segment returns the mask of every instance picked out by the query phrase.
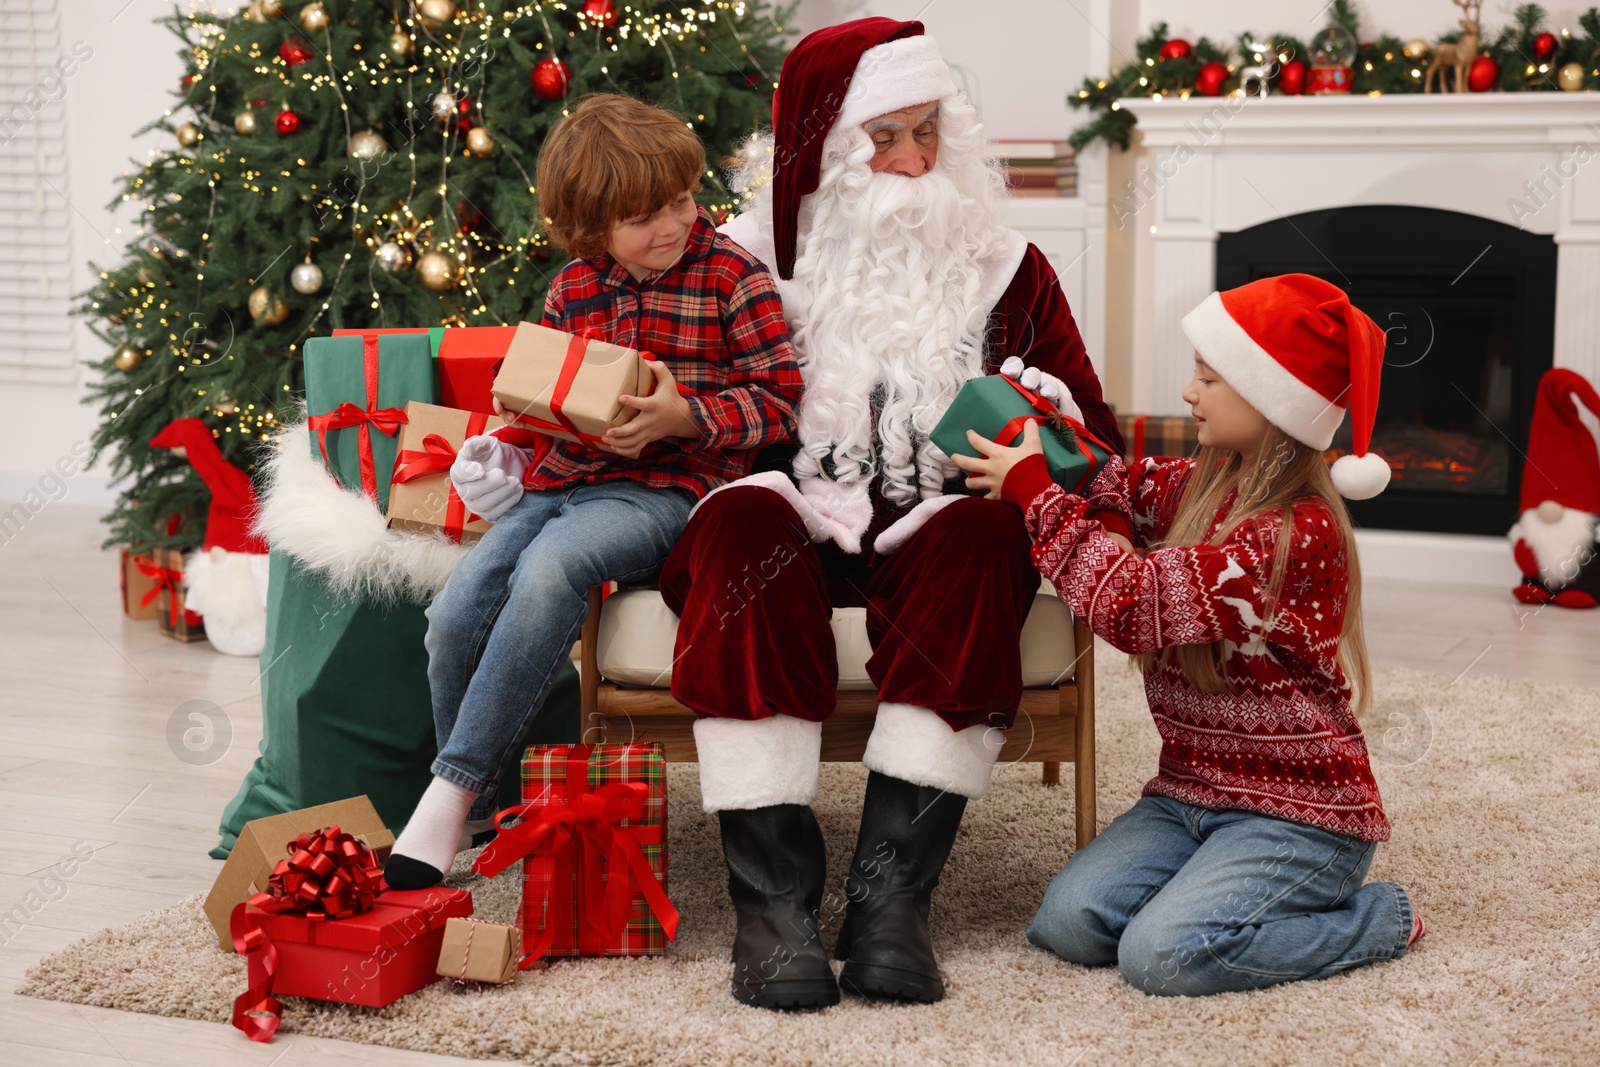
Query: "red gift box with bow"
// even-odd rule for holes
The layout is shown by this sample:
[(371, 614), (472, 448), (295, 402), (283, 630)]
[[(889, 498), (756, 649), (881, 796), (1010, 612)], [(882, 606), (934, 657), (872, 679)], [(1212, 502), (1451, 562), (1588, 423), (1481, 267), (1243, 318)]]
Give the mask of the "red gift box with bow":
[(229, 927), (236, 950), (248, 958), (248, 988), (234, 1003), (233, 1025), (255, 1041), (269, 1041), (282, 1015), (278, 997), (289, 995), (374, 1007), (388, 1004), (435, 981), (437, 963), (448, 918), (468, 916), (473, 909), (470, 892), (442, 887), (412, 891), (388, 889), (371, 850), (336, 826), (298, 836), (287, 845), (288, 857), (278, 863), (269, 879), (271, 892), (256, 894), (233, 909)]
[(474, 870), (489, 878), (525, 857), (521, 921), (525, 968), (544, 957), (663, 955), (666, 941), (675, 937), (679, 915), (667, 897), (665, 750), (659, 742), (636, 742), (624, 744), (531, 746), (522, 761), (523, 805), (502, 811), (495, 821), (500, 832), (474, 863)]

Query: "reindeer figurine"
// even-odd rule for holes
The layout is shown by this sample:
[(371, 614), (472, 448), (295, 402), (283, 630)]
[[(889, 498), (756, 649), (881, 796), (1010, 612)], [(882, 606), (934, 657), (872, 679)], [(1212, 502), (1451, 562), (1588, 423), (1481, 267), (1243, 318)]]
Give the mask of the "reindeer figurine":
[(1268, 94), (1268, 84), (1276, 66), (1275, 45), (1271, 42), (1266, 42), (1252, 39), (1244, 42), (1250, 53), (1261, 56), (1262, 60), (1258, 64), (1242, 67), (1239, 73), (1239, 86), (1241, 95), (1246, 96), (1250, 95), (1250, 84), (1252, 80), (1256, 83), (1256, 95), (1265, 98)]
[(1434, 76), (1438, 73), (1440, 92), (1444, 91), (1442, 70), (1447, 66), (1454, 70), (1454, 92), (1468, 92), (1468, 74), (1478, 52), (1480, 19), (1482, 0), (1452, 0), (1456, 5), (1462, 8), (1466, 16), (1458, 21), (1464, 32), (1458, 42), (1437, 44), (1424, 78), (1425, 92), (1431, 92)]

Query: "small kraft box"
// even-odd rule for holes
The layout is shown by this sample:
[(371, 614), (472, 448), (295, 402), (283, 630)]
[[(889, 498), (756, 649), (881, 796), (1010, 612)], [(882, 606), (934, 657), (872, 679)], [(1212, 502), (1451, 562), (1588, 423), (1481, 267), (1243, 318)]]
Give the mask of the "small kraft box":
[(135, 554), (128, 546), (119, 549), (119, 572), (123, 612), (130, 619), (144, 621), (156, 619), (159, 608), (157, 601), (159, 585), (155, 574), (156, 566), (149, 554)]
[(456, 491), (448, 471), (458, 451), (468, 438), (488, 433), (505, 425), (500, 418), (482, 413), (414, 402), (405, 406), (406, 422), (400, 427), (397, 456), (390, 488), (387, 514), (389, 527), (424, 533), (441, 532), (451, 541), (465, 544), (478, 540), (491, 524), (468, 511)]
[(183, 581), (184, 567), (184, 554), (180, 549), (153, 549), (151, 555), (152, 569), (145, 571), (158, 585), (154, 603), (157, 609), (156, 618), (161, 634), (185, 642), (203, 640), (205, 636), (202, 616), (184, 607)]
[(603, 433), (632, 419), (637, 410), (622, 405), (618, 397), (648, 395), (655, 382), (646, 360), (635, 350), (582, 335), (573, 335), (524, 321), (518, 326), (494, 383), (494, 396), (500, 401), (505, 418), (516, 425), (606, 451), (613, 451), (603, 443)]
[(1051, 402), (1011, 378), (996, 373), (967, 381), (929, 436), (935, 445), (949, 455), (974, 455), (975, 450), (965, 435), (969, 429), (994, 442), (1010, 447), (1020, 445), (1027, 422), (1039, 423), (1040, 437), (1050, 475), (1062, 488), (1074, 493), (1083, 491), (1111, 454), (1110, 447), (1091, 434), (1081, 423), (1060, 413)]
[(517, 974), (521, 950), (521, 931), (515, 926), (468, 918), (450, 918), (446, 923), (437, 964), (437, 975), (454, 980), (501, 984), (508, 982)]
[(677, 929), (678, 913), (667, 897), (666, 812), (667, 808), (664, 748), (659, 742), (633, 742), (625, 744), (531, 746), (522, 761), (523, 805), (502, 811), (495, 819), (499, 834), (474, 861), (474, 870), (489, 878), (525, 857), (521, 922), (525, 953), (522, 967), (545, 957), (662, 955)]
[(234, 952), (229, 922), (235, 906), (268, 888), (269, 879), (277, 863), (285, 857), (285, 844), (300, 834), (336, 824), (373, 851), (379, 864), (386, 859), (395, 839), (366, 795), (247, 821), (203, 905), (224, 952)]

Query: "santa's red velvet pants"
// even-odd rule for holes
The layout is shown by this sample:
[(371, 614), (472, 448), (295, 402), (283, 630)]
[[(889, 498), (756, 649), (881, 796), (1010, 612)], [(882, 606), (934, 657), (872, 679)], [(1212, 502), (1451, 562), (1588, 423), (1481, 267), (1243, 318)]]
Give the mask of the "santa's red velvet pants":
[(829, 542), (813, 544), (797, 512), (781, 495), (765, 487), (733, 486), (707, 497), (694, 513), (660, 575), (659, 587), (667, 605), (679, 615), (671, 692), (678, 701), (703, 716), (751, 720), (781, 715), (812, 721), (825, 720), (835, 709), (838, 667), (830, 616), (832, 607), (864, 606), (872, 654), (866, 667), (882, 702), (933, 710), (953, 729), (1011, 726), (1021, 695), (1020, 633), (1041, 580), (1029, 557), (1029, 542), (1020, 512), (1009, 504), (977, 497), (962, 499), (938, 511), (894, 553), (848, 555)]

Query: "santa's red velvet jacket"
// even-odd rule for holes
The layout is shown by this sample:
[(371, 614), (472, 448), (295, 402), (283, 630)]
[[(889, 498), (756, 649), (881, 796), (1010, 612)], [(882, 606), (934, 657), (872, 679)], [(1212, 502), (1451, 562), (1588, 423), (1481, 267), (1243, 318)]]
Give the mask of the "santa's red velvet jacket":
[[(1350, 687), (1337, 660), (1348, 595), (1348, 549), (1328, 505), (1312, 497), (1294, 504), (1292, 538), (1281, 600), (1269, 611), (1267, 592), (1281, 525), (1281, 512), (1246, 520), (1220, 543), (1129, 552), (1112, 540), (1107, 528), (1123, 533), (1141, 550), (1160, 542), (1172, 524), (1181, 490), (1193, 471), (1193, 459), (1147, 459), (1129, 471), (1115, 455), (1090, 485), (1087, 498), (1069, 494), (1051, 481), (1041, 456), (1019, 463), (1005, 481), (1004, 497), (1024, 507), (1035, 564), (1089, 628), (1120, 650), (1138, 655), (1186, 644), (1221, 644), (1227, 690), (1206, 693), (1190, 682), (1175, 662), (1160, 664), (1144, 677), (1148, 702), (1163, 743), (1158, 774), (1143, 791), (1210, 809), (1243, 809), (1371, 841), (1388, 840), (1390, 832), (1360, 727), (1353, 716)], [(1206, 539), (1221, 527), (1233, 502), (1230, 497), (1213, 520)]]

